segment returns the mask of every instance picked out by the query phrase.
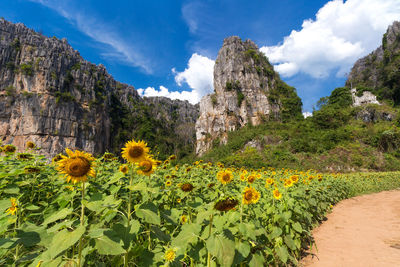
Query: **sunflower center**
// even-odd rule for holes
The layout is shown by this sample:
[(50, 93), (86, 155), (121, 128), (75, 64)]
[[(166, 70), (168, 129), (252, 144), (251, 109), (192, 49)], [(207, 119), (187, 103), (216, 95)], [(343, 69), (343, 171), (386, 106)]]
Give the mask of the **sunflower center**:
[(222, 178), (224, 182), (225, 181), (230, 181), (230, 175), (228, 174), (224, 174)]
[(249, 191), (245, 192), (244, 198), (248, 201), (252, 200), (253, 196), (253, 195), (252, 191)]
[(128, 152), (130, 157), (135, 158), (137, 158), (143, 155), (144, 153), (144, 149), (140, 146), (132, 146), (129, 150)]
[(140, 167), (141, 167), (143, 172), (148, 172), (152, 170), (152, 163), (149, 161), (144, 161), (140, 163)]
[(77, 177), (81, 177), (85, 175), (89, 172), (91, 167), (90, 162), (86, 159), (82, 157), (78, 157), (71, 160), (66, 169), (67, 173), (71, 176)]

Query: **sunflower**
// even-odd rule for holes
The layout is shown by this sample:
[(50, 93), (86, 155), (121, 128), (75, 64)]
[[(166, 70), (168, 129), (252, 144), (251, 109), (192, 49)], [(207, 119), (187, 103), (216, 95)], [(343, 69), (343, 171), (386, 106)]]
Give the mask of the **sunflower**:
[(247, 182), (251, 184), (256, 180), (256, 175), (252, 174), (250, 174), (247, 178)]
[(165, 186), (171, 186), (172, 185), (172, 181), (171, 180), (168, 180), (165, 182)]
[(258, 201), (260, 197), (260, 193), (255, 189), (251, 187), (246, 187), (243, 192), (243, 204), (250, 204), (258, 202)]
[(209, 188), (211, 188), (215, 186), (215, 183), (210, 183), (206, 186)]
[(34, 149), (36, 147), (35, 143), (31, 142), (33, 141), (29, 141), (27, 142), (26, 143), (26, 147), (29, 149)]
[(167, 262), (171, 262), (175, 260), (176, 254), (176, 249), (172, 248), (170, 248), (165, 251), (164, 258)]
[(267, 178), (266, 180), (266, 184), (270, 185), (274, 184), (274, 179), (270, 178)]
[(87, 181), (87, 176), (95, 177), (95, 173), (93, 168), (95, 165), (94, 161), (95, 159), (91, 154), (86, 152), (77, 150), (74, 152), (67, 148), (66, 152), (68, 156), (62, 156), (62, 159), (57, 162), (58, 166), (57, 169), (61, 174), (65, 174), (65, 177), (68, 182), (72, 181), (72, 183), (84, 182)]
[(185, 224), (187, 221), (188, 220), (186, 215), (182, 215), (180, 218), (180, 222), (183, 224)]
[(289, 179), (291, 179), (293, 183), (297, 183), (299, 180), (299, 176), (297, 175), (293, 175), (289, 177), (291, 178)]
[(176, 200), (178, 204), (181, 203), (181, 198), (179, 198)]
[(185, 183), (185, 184), (180, 185), (181, 190), (185, 192), (189, 192), (193, 190), (194, 188), (194, 186), (193, 185), (189, 183)]
[(187, 167), (185, 171), (188, 172), (190, 172), (192, 169), (192, 167)]
[(24, 169), (24, 171), (26, 174), (39, 173), (40, 173), (40, 168), (33, 166), (26, 166)]
[(231, 171), (226, 169), (227, 170), (222, 170), (218, 172), (217, 177), (220, 182), (225, 185), (226, 184), (230, 183), (232, 181), (233, 177), (233, 175)]
[(144, 160), (140, 161), (139, 166), (138, 174), (146, 175), (149, 176), (154, 172), (155, 166), (154, 161), (152, 158), (148, 157), (147, 156)]
[(106, 161), (111, 161), (115, 159), (115, 155), (111, 153), (107, 152), (105, 152), (103, 156), (103, 159)]
[(129, 171), (129, 167), (125, 164), (121, 165), (120, 164), (119, 169), (120, 171), (125, 174)]
[(10, 144), (3, 146), (3, 151), (7, 153), (14, 153), (16, 151), (16, 147), (13, 145)]
[(278, 200), (282, 197), (282, 194), (278, 191), (280, 190), (277, 189), (273, 190), (273, 197)]
[(169, 158), (169, 160), (175, 160), (176, 158), (176, 156), (175, 155), (171, 155)]
[(214, 206), (214, 209), (221, 211), (228, 211), (235, 208), (237, 206), (238, 202), (238, 201), (232, 198), (229, 197), (223, 200), (219, 200)]
[(293, 186), (293, 181), (291, 179), (287, 179), (286, 181), (285, 179), (284, 186), (285, 187), (287, 188)]
[(137, 142), (133, 140), (126, 142), (124, 149), (123, 147), (122, 150), (122, 157), (131, 163), (136, 163), (140, 162), (144, 160), (148, 157), (149, 149), (144, 141), (141, 141)]
[(17, 206), (18, 206), (16, 198), (12, 198), (10, 199), (11, 203), (11, 207), (8, 208), (5, 212), (8, 214), (15, 215), (15, 214), (17, 211)]
[(59, 161), (63, 159), (62, 155), (63, 156), (60, 152), (60, 154), (58, 154), (52, 158), (52, 163), (55, 164)]
[(28, 160), (33, 158), (33, 155), (28, 153), (18, 153), (17, 158), (20, 160)]

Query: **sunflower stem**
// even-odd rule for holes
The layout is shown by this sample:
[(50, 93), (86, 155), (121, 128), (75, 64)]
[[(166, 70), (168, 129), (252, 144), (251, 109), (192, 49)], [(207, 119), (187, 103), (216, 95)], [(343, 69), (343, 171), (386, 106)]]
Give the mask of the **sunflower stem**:
[[(210, 215), (209, 230), (209, 238), (211, 235), (212, 231), (213, 215), (213, 214)], [(211, 254), (212, 253), (208, 252), (207, 261), (207, 267), (210, 267), (211, 265), (210, 266), (211, 262)]]
[[(131, 189), (133, 181), (133, 170), (132, 172), (133, 166), (131, 166), (130, 171), (130, 177), (129, 186), (128, 199), (127, 216), (127, 233), (126, 233), (127, 235), (130, 227), (131, 207), (132, 197), (131, 193)], [(124, 256), (124, 266), (127, 266), (128, 262), (128, 251), (127, 251)]]
[[(80, 223), (82, 227), (84, 224), (84, 206), (85, 188), (85, 182), (82, 182), (82, 191), (81, 208), (81, 212)], [(82, 248), (82, 244), (83, 240), (82, 236), (80, 237), (79, 246), (78, 263), (78, 267), (82, 266), (81, 265)]]
[(151, 225), (149, 223), (148, 225), (149, 230), (148, 233), (148, 249), (150, 252), (151, 248), (151, 227), (150, 229)]

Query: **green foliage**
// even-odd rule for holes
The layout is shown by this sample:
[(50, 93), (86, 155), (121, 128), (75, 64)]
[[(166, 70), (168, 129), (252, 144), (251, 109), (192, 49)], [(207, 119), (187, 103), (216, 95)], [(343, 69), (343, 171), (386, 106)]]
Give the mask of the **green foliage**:
[(215, 93), (211, 95), (211, 101), (214, 108), (218, 103), (218, 101)]
[(6, 68), (12, 71), (14, 71), (16, 68), (14, 62), (11, 61), (6, 63)]
[(239, 91), (241, 87), (240, 84), (240, 83), (237, 79), (235, 82), (227, 81), (226, 84), (226, 90), (229, 91), (236, 90), (234, 91)]
[(244, 94), (240, 91), (238, 91), (237, 94), (237, 102), (239, 107), (241, 106), (242, 102), (245, 98)]
[(21, 44), (19, 39), (17, 38), (15, 38), (11, 44), (11, 45), (15, 50), (15, 51), (19, 52), (21, 49)]
[(350, 88), (346, 87), (340, 87), (338, 88), (337, 88), (332, 91), (328, 101), (328, 105), (336, 106), (338, 108), (345, 108), (350, 106), (351, 104), (352, 106), (352, 98), (350, 90)]
[(34, 69), (31, 63), (25, 64), (25, 63), (20, 65), (20, 70), (21, 70), (23, 74), (30, 76), (33, 76)]
[(16, 88), (14, 86), (10, 85), (5, 88), (6, 92), (6, 95), (9, 96), (14, 96), (16, 92)]
[(75, 97), (69, 92), (63, 92), (57, 91), (56, 93), (55, 91), (56, 103), (60, 103), (60, 101), (65, 102), (70, 102), (68, 101), (74, 102), (76, 101)]

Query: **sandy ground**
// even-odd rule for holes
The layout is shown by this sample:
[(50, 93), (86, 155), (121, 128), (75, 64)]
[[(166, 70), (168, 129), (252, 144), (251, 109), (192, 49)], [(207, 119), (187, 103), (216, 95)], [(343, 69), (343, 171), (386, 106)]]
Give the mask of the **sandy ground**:
[(357, 197), (345, 200), (336, 205), (331, 213), (327, 215), (328, 220), (323, 222), (320, 226), (313, 230), (313, 234), (316, 244), (312, 249), (311, 254), (301, 260), (299, 266), (346, 267), (360, 266), (365, 267), (369, 266), (373, 267), (382, 266), (400, 266), (400, 190), (393, 190), (367, 195)]

